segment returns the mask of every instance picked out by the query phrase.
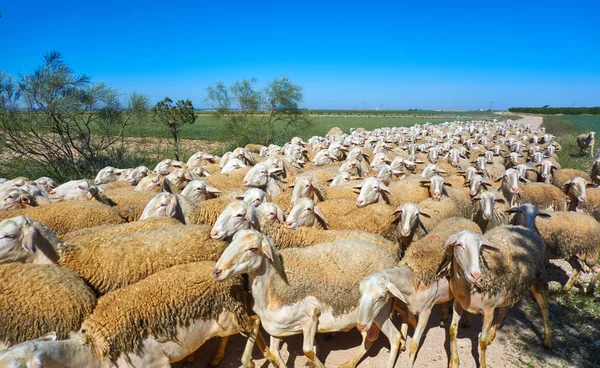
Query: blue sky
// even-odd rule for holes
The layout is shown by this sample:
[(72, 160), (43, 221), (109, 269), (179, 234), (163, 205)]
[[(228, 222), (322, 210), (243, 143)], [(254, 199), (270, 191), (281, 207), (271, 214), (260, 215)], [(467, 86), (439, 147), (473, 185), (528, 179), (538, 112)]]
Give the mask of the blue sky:
[(124, 95), (137, 91), (148, 94), (154, 102), (166, 96), (191, 99), (196, 107), (205, 107), (205, 88), (217, 80), (231, 83), (244, 78), (257, 78), (260, 83), (285, 75), (303, 87), (305, 107), (351, 109), (371, 108), (398, 109), (442, 109), (487, 108), (492, 100), (497, 109), (519, 106), (596, 106), (600, 105), (600, 2), (596, 0), (546, 1), (350, 1), (54, 1), (0, 0), (0, 69), (14, 75), (31, 72), (41, 62), (43, 54), (51, 50), (59, 50), (75, 71), (90, 75), (94, 81), (104, 81)]

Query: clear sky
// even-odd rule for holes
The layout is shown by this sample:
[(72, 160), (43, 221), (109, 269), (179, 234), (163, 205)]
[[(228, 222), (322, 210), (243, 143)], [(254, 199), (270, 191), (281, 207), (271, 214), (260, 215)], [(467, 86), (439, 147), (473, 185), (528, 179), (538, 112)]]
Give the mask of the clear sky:
[(232, 83), (239, 79), (256, 77), (261, 82), (286, 75), (303, 87), (306, 108), (360, 109), (364, 108), (405, 109), (412, 108), (435, 109), (489, 108), (491, 100), (496, 110), (514, 106), (600, 106), (600, 0), (493, 1), (428, 0), (412, 1), (226, 1), (153, 1), (55, 1), (0, 0), (0, 69), (14, 75), (31, 72), (41, 62), (43, 54), (51, 50), (59, 50), (76, 72), (88, 74), (95, 81), (104, 81), (124, 95), (136, 90), (149, 95), (154, 102), (165, 97), (191, 99), (196, 107), (205, 107), (205, 88), (217, 80)]

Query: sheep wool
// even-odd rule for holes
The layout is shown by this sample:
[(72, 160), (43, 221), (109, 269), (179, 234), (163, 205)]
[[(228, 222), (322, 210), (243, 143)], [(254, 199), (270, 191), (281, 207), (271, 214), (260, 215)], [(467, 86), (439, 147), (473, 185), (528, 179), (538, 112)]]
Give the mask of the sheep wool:
[(114, 195), (110, 197), (115, 204), (114, 208), (125, 221), (130, 222), (139, 220), (147, 203), (156, 195), (156, 193), (147, 191), (136, 191), (132, 190), (118, 195)]
[(550, 258), (554, 259), (559, 258), (568, 259), (572, 256), (581, 256), (582, 259), (588, 259), (591, 264), (597, 261), (600, 245), (600, 223), (590, 216), (586, 214), (577, 212), (551, 212), (551, 219), (536, 219), (536, 226), (545, 243)]
[(9, 346), (38, 338), (54, 330), (61, 339), (67, 338), (70, 332), (78, 330), (82, 322), (92, 311), (96, 303), (95, 296), (82, 279), (70, 271), (55, 265), (25, 264), (14, 264), (0, 265), (0, 322), (0, 341)]
[(139, 282), (110, 293), (100, 298), (92, 314), (83, 322), (80, 332), (88, 338), (95, 352), (115, 363), (122, 354), (137, 353), (143, 340), (151, 336), (156, 338), (177, 341), (177, 329), (190, 326), (194, 320), (218, 320), (219, 315), (224, 312), (231, 312), (235, 317), (241, 330), (246, 327), (246, 309), (248, 294), (244, 289), (242, 277), (236, 277), (221, 283), (215, 282), (211, 277), (213, 262), (197, 262), (172, 267), (161, 271)]
[(481, 255), (482, 277), (472, 290), (489, 296), (497, 295), (505, 292), (507, 296), (507, 305), (513, 305), (529, 292), (531, 286), (535, 281), (542, 296), (547, 297), (548, 285), (545, 265), (546, 261), (544, 240), (532, 230), (519, 226), (502, 226), (493, 229), (484, 235), (499, 251), (483, 251)]
[(591, 183), (591, 177), (586, 173), (580, 170), (574, 169), (559, 169), (554, 172), (550, 183), (560, 188), (568, 181), (573, 179), (578, 176)]
[(21, 215), (44, 224), (50, 229), (60, 236), (72, 231), (84, 228), (112, 224), (122, 224), (124, 221), (114, 209), (97, 201), (75, 200), (70, 200), (51, 203), (43, 206), (9, 211), (0, 211), (0, 220)]
[(393, 267), (395, 263), (393, 259), (386, 251), (371, 243), (351, 240), (320, 243), (308, 248), (290, 248), (282, 250), (274, 257), (280, 257), (283, 269), (279, 269), (279, 262), (274, 262), (273, 266), (276, 270), (271, 273), (266, 285), (268, 302), (278, 306), (292, 305), (310, 296), (314, 296), (325, 305), (332, 307), (332, 314), (336, 316), (346, 313), (358, 306), (360, 295), (358, 284), (363, 277), (380, 270)]
[(567, 198), (563, 191), (562, 191), (554, 185), (542, 183), (529, 183), (520, 186), (520, 195), (522, 203), (532, 203), (542, 210), (567, 211)]
[(93, 234), (88, 237), (81, 237), (60, 245), (58, 251), (60, 257), (59, 261), (60, 265), (71, 270), (79, 275), (85, 280), (99, 293), (103, 294), (137, 282), (161, 270), (180, 264), (203, 261), (216, 261), (228, 244), (223, 241), (214, 240), (210, 238), (210, 227), (199, 225), (187, 225), (179, 224), (146, 231), (97, 237)]
[[(180, 222), (174, 218), (162, 217), (158, 217), (145, 220), (141, 220), (117, 225), (104, 225), (95, 227), (80, 229), (66, 234), (61, 237), (63, 241), (75, 241), (80, 238), (92, 237), (101, 238), (107, 236), (132, 233), (138, 231), (151, 230), (162, 227), (180, 224)], [(57, 244), (57, 242), (50, 242), (53, 244)]]
[(440, 268), (444, 268), (443, 264), (447, 256), (445, 251), (443, 245), (449, 236), (461, 230), (470, 230), (481, 235), (481, 230), (478, 225), (474, 222), (461, 217), (452, 217), (442, 221), (423, 238), (411, 244), (406, 251), (404, 257), (398, 264), (398, 266), (405, 266), (411, 270), (415, 276), (416, 283), (415, 287), (419, 287), (421, 284), (428, 286), (440, 279), (444, 274)]

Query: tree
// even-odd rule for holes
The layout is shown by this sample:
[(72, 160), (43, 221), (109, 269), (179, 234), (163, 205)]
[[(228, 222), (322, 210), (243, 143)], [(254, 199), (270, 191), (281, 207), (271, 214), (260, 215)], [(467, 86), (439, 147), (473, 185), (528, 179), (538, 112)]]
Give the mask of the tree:
[(145, 96), (135, 93), (131, 95), (127, 109), (121, 106), (116, 91), (102, 83), (93, 84), (87, 75), (76, 75), (64, 61), (60, 53), (55, 51), (45, 55), (43, 64), (35, 69), (33, 73), (21, 76), (17, 85), (7, 74), (0, 73), (0, 129), (2, 133), (4, 145), (11, 157), (29, 160), (44, 166), (48, 172), (60, 180), (75, 177), (88, 177), (93, 175), (110, 160), (110, 150), (112, 146), (122, 140), (124, 130), (134, 116), (140, 117), (148, 110), (148, 101)]
[(303, 99), (302, 89), (285, 76), (270, 82), (262, 89), (255, 89), (256, 79), (238, 81), (227, 88), (221, 81), (207, 88), (208, 95), (206, 100), (215, 110), (214, 117), (224, 121), (224, 132), (229, 135), (228, 139), (237, 145), (242, 146), (249, 143), (260, 143), (266, 145), (273, 143), (282, 143), (293, 135), (305, 131), (311, 124), (305, 112), (299, 107)]
[(173, 138), (174, 142), (174, 148), (176, 160), (179, 160), (179, 133), (182, 126), (186, 124), (193, 124), (196, 118), (194, 113), (194, 109), (192, 103), (189, 99), (183, 100), (178, 100), (174, 106), (173, 101), (167, 97), (162, 101), (158, 102), (152, 110), (155, 121), (168, 127)]

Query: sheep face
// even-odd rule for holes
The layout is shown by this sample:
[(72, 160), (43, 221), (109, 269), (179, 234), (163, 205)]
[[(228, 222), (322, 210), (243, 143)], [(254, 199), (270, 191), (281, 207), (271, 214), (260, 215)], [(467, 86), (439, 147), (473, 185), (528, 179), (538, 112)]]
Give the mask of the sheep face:
[(19, 188), (12, 188), (0, 193), (0, 210), (5, 210), (20, 209), (35, 205), (35, 201), (29, 193), (22, 189), (23, 187)]
[(199, 167), (205, 164), (210, 164), (215, 163), (216, 159), (214, 156), (201, 151), (195, 153), (188, 159), (187, 164), (188, 168)]
[(86, 180), (74, 180), (63, 184), (59, 186), (52, 190), (49, 194), (49, 199), (52, 201), (68, 200), (77, 199), (91, 199), (100, 192), (102, 192), (102, 190), (94, 185), (90, 185), (90, 183)]
[(447, 172), (436, 165), (434, 164), (429, 164), (424, 167), (422, 174), (421, 172), (421, 177), (428, 179), (435, 175), (438, 175), (442, 173), (447, 173)]
[(382, 165), (391, 163), (391, 161), (384, 152), (382, 152), (375, 154), (375, 155), (372, 162), (370, 166), (372, 170), (373, 169), (378, 169)]
[(169, 173), (178, 168), (182, 168), (183, 164), (180, 162), (175, 160), (169, 159), (165, 159), (157, 164), (157, 165), (153, 171), (154, 172), (164, 176), (168, 175)]
[(41, 177), (34, 181), (38, 184), (38, 185), (42, 187), (48, 192), (57, 187), (58, 185), (54, 180), (48, 177)]
[(344, 171), (342, 172), (338, 172), (334, 178), (327, 180), (330, 182), (330, 186), (340, 186), (344, 184), (345, 183), (349, 182), (354, 179), (350, 173)]
[(148, 175), (150, 171), (147, 167), (143, 166), (139, 166), (134, 169), (126, 175), (125, 180), (128, 184), (134, 186), (138, 184), (142, 179)]
[(567, 195), (571, 198), (572, 201), (576, 201), (578, 203), (583, 203), (587, 202), (587, 198), (586, 187), (589, 186), (593, 186), (593, 184), (589, 183), (581, 177), (576, 177), (573, 179), (568, 181), (563, 185), (563, 189)]
[(247, 165), (242, 161), (236, 158), (232, 159), (230, 159), (223, 167), (221, 171), (222, 174), (230, 173), (234, 171), (235, 170), (247, 167)]
[(438, 175), (434, 175), (427, 181), (421, 181), (421, 184), (429, 187), (429, 193), (431, 198), (435, 201), (439, 201), (444, 193), (445, 195), (445, 186), (453, 186), (449, 183), (446, 183), (443, 177)]
[(269, 177), (269, 170), (266, 165), (262, 164), (258, 164), (250, 169), (245, 176), (242, 183), (243, 186), (247, 186), (260, 188), (264, 188), (267, 186)]
[(262, 203), (267, 201), (267, 196), (265, 192), (261, 189), (257, 188), (251, 188), (246, 191), (244, 195), (240, 198), (237, 198), (242, 200), (250, 205), (255, 208), (262, 204)]
[(541, 167), (540, 172), (540, 176), (543, 180), (544, 183), (550, 183), (551, 178), (553, 173), (557, 168), (551, 161), (546, 159), (542, 161), (540, 165), (537, 167)]
[(135, 189), (137, 191), (150, 191), (159, 192), (162, 187), (163, 177), (159, 174), (153, 173), (143, 178), (137, 185)]
[(285, 227), (292, 229), (303, 226), (308, 227), (313, 227), (319, 222), (327, 224), (325, 218), (319, 207), (314, 204), (313, 200), (307, 197), (303, 197), (298, 199), (289, 214), (285, 222)]
[(185, 169), (175, 169), (165, 177), (169, 184), (169, 188), (173, 194), (174, 193), (179, 194), (185, 187), (189, 182), (193, 180), (191, 173)]
[(117, 169), (113, 167), (108, 166), (100, 170), (93, 182), (97, 185), (104, 184), (111, 182), (117, 181), (117, 177), (123, 173), (123, 169)]
[(217, 195), (222, 193), (221, 191), (208, 185), (204, 182), (200, 180), (191, 180), (186, 186), (180, 194), (196, 204), (205, 200), (215, 198)]
[(482, 189), (486, 189), (487, 190), (490, 185), (489, 183), (485, 182), (482, 176), (478, 174), (474, 174), (471, 178), (469, 186), (469, 194), (472, 198), (482, 191)]
[(399, 233), (401, 237), (407, 237), (417, 229), (417, 227), (420, 223), (419, 215), (422, 215), (426, 217), (430, 217), (427, 213), (421, 212), (416, 204), (412, 202), (407, 202), (396, 209), (393, 213), (393, 215), (398, 214), (400, 216), (398, 224), (399, 229)]
[(258, 228), (258, 222), (255, 214), (254, 207), (243, 201), (237, 201), (228, 204), (218, 217), (210, 233), (211, 239), (219, 240), (231, 237), (238, 232), (245, 229)]
[[(362, 332), (370, 332), (373, 323), (375, 319), (389, 302), (392, 296), (397, 294), (401, 295), (396, 286), (389, 281), (382, 273), (374, 273), (361, 280), (359, 284), (360, 295), (361, 294), (358, 311), (357, 329)], [(399, 299), (405, 301), (404, 296)]]
[(478, 201), (480, 208), (484, 220), (487, 221), (491, 220), (493, 215), (495, 203), (498, 202), (504, 203), (504, 200), (496, 197), (495, 193), (486, 191), (487, 192), (483, 192), (478, 196), (474, 198), (473, 197), (473, 201)]
[(540, 211), (534, 204), (526, 203), (518, 207), (514, 207), (506, 211), (506, 212), (510, 214), (514, 214), (512, 222), (513, 225), (518, 225), (526, 227), (530, 229), (536, 229), (536, 217), (546, 218), (547, 219), (551, 218), (551, 215)]
[(17, 217), (6, 219), (0, 222), (0, 264), (14, 262), (25, 262), (30, 253), (35, 252), (35, 240), (37, 236), (37, 232), (28, 219), (23, 216), (17, 216)]
[(163, 192), (158, 194), (151, 199), (149, 203), (145, 207), (140, 219), (141, 220), (158, 217), (166, 217), (175, 218), (178, 212), (182, 212), (180, 206), (176, 196), (170, 193)]
[(310, 198), (314, 200), (315, 196), (317, 196), (318, 188), (313, 181), (311, 177), (301, 176), (297, 177), (294, 183), (291, 199), (291, 203), (292, 207), (299, 198), (306, 197)]
[(390, 184), (392, 180), (393, 170), (391, 166), (387, 164), (383, 164), (385, 165), (381, 165), (379, 171), (376, 178), (386, 185)]
[(480, 262), (480, 255), (483, 248), (495, 250), (498, 249), (482, 236), (470, 230), (463, 230), (449, 237), (443, 247), (453, 246), (454, 270), (455, 273), (466, 279), (471, 283), (476, 283), (481, 279), (482, 273)]
[(214, 266), (212, 276), (215, 281), (224, 281), (231, 277), (247, 273), (252, 273), (258, 270), (262, 265), (266, 258), (273, 263), (276, 252), (269, 238), (255, 230), (242, 230), (235, 234), (230, 244), (223, 252), (221, 256)]
[(323, 166), (331, 164), (333, 162), (333, 158), (329, 155), (327, 150), (325, 149), (321, 149), (321, 150), (317, 152), (312, 161), (312, 165), (315, 166)]
[(387, 186), (380, 181), (374, 177), (370, 177), (365, 179), (362, 183), (355, 187), (356, 189), (360, 189), (359, 195), (356, 201), (356, 206), (360, 208), (364, 207), (370, 204), (376, 203), (382, 198), (385, 202), (389, 203), (389, 198), (386, 196), (391, 195), (391, 193)]
[(274, 203), (270, 202), (264, 202), (256, 208), (257, 217), (259, 218), (259, 223), (262, 224), (266, 221), (273, 222), (283, 223), (286, 219), (286, 215), (280, 207)]

